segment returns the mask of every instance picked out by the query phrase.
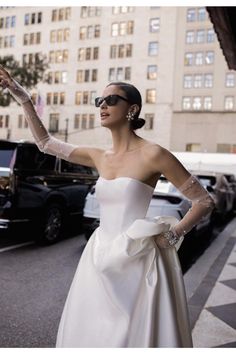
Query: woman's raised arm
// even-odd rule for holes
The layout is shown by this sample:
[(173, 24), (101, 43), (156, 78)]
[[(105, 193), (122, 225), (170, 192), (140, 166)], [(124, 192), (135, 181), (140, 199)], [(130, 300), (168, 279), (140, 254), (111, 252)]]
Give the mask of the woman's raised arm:
[(32, 102), (30, 94), (15, 80), (11, 76), (0, 64), (0, 86), (9, 90), (10, 93), (14, 98), (22, 107), (27, 121), (39, 150), (46, 153), (57, 156), (68, 161), (81, 164), (92, 167), (98, 167), (100, 157), (104, 150), (100, 149), (87, 147), (80, 147), (76, 145), (67, 143), (55, 138), (49, 134), (43, 123), (41, 119), (38, 115)]

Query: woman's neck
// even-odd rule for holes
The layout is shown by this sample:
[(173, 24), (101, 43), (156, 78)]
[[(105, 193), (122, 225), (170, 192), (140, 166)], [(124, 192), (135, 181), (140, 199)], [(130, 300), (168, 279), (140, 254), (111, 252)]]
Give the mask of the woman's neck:
[(117, 130), (117, 129), (111, 131), (112, 135), (113, 147), (113, 152), (116, 154), (123, 153), (131, 150), (137, 148), (137, 143), (141, 140), (143, 140), (138, 136), (136, 135), (134, 131), (125, 129)]

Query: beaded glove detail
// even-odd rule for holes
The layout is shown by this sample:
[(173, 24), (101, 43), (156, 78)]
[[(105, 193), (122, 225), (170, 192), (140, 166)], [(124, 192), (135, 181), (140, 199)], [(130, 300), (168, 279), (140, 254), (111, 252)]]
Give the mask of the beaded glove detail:
[(29, 101), (31, 101), (31, 97), (29, 93), (15, 80), (13, 78), (10, 83), (7, 86), (7, 88), (10, 93), (13, 97), (19, 104), (23, 104)]
[(173, 246), (179, 241), (180, 237), (178, 237), (176, 233), (172, 230), (170, 230), (168, 231), (163, 233), (163, 237), (167, 240), (170, 246)]

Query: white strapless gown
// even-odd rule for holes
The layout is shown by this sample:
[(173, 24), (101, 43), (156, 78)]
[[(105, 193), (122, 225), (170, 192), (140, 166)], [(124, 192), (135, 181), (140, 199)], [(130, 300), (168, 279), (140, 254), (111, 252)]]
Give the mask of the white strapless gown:
[(89, 348), (113, 347), (191, 347), (192, 343), (183, 278), (175, 247), (167, 249), (159, 249), (154, 241), (154, 236), (167, 229), (174, 221), (170, 218), (144, 219), (153, 193), (153, 188), (135, 179), (127, 177), (121, 177), (111, 180), (100, 177), (96, 185), (96, 196), (100, 203), (100, 225), (95, 231), (89, 240), (83, 252), (68, 295), (63, 312), (57, 336), (57, 347), (80, 347)]

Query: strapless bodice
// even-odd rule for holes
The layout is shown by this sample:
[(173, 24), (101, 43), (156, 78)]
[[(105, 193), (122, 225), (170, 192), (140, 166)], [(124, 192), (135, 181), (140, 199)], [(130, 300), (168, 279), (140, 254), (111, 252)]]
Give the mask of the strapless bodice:
[(100, 208), (100, 230), (111, 237), (124, 231), (137, 219), (141, 219), (145, 217), (152, 197), (154, 188), (136, 179), (129, 177), (120, 177), (113, 179), (106, 179), (100, 176), (96, 185), (96, 196), (99, 202)]

